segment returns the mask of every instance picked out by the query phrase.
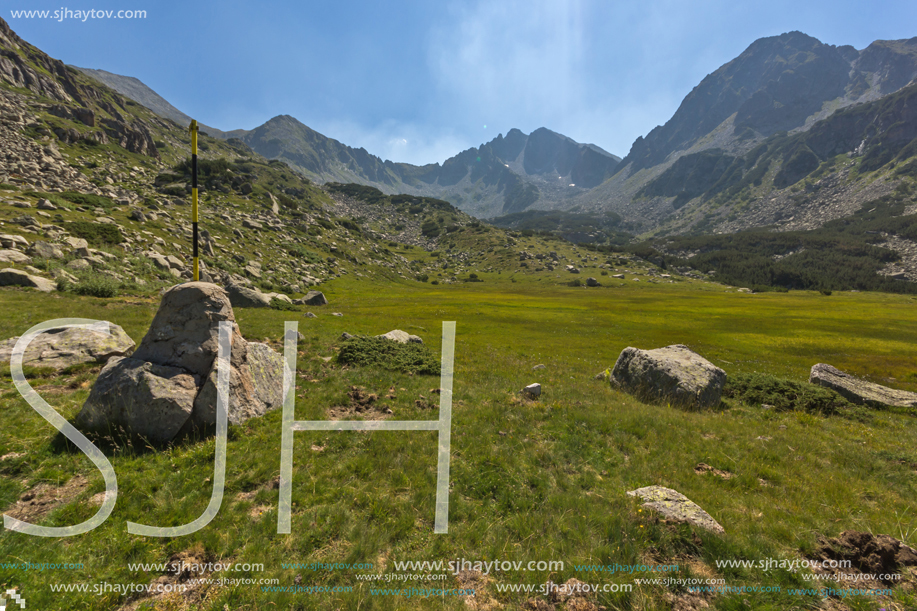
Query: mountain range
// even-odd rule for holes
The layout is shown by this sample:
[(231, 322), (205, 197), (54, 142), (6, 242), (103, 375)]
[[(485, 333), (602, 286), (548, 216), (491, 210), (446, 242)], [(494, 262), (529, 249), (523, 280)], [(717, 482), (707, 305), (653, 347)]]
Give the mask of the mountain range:
[[(522, 212), (558, 210), (612, 216), (632, 230), (650, 235), (733, 231), (751, 227), (811, 228), (856, 211), (860, 202), (891, 192), (915, 152), (913, 102), (917, 64), (917, 39), (874, 42), (863, 50), (826, 44), (798, 31), (755, 40), (744, 52), (706, 77), (688, 94), (670, 120), (636, 140), (623, 159), (591, 144), (580, 143), (543, 127), (527, 134), (515, 129), (439, 163), (420, 166), (389, 161), (320, 134), (291, 116), (280, 115), (251, 130), (222, 131), (205, 127), (210, 135), (247, 146), (269, 159), (279, 159), (315, 182), (360, 183), (390, 194), (403, 193), (440, 198), (479, 218), (493, 218)], [(83, 72), (167, 118), (184, 125), (191, 119), (136, 79), (80, 67)]]

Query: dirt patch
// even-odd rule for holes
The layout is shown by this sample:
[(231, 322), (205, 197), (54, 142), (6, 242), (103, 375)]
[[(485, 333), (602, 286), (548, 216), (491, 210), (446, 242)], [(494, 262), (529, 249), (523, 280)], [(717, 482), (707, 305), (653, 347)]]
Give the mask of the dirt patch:
[[(218, 585), (190, 581), (198, 580), (213, 574), (211, 569), (214, 564), (231, 564), (230, 559), (217, 560), (207, 555), (200, 546), (171, 555), (167, 561), (167, 571), (150, 582), (152, 589), (150, 595), (144, 594), (131, 599), (127, 604), (119, 608), (118, 611), (135, 611), (148, 608), (165, 608), (181, 611), (203, 608), (219, 594)], [(156, 592), (160, 588), (167, 591)]]
[(488, 587), (491, 580), (490, 576), (476, 570), (463, 570), (456, 575), (456, 579), (459, 589), (474, 589), (475, 596), (467, 596), (463, 598), (466, 608), (472, 611), (495, 611), (503, 609), (505, 607), (497, 601)]
[(252, 507), (248, 513), (249, 517), (254, 520), (258, 520), (262, 518), (264, 514), (272, 509), (272, 506), (268, 505), (256, 505)]
[(856, 531), (843, 531), (838, 538), (818, 537), (819, 546), (812, 559), (822, 564), (843, 561), (850, 565), (842, 567), (820, 567), (812, 569), (816, 574), (829, 576), (839, 588), (852, 587), (867, 589), (879, 589), (893, 587), (899, 587), (907, 591), (914, 591), (917, 586), (917, 551), (888, 535), (873, 535), (869, 533)]
[(349, 404), (329, 408), (328, 412), (330, 419), (335, 420), (357, 416), (372, 420), (380, 420), (386, 418), (394, 412), (384, 404), (377, 403), (378, 395), (374, 393), (369, 393), (363, 387), (353, 386), (347, 394)]
[(4, 513), (20, 520), (32, 523), (36, 523), (57, 507), (71, 502), (89, 486), (89, 481), (84, 475), (76, 475), (62, 486), (55, 486), (45, 483), (41, 483), (26, 492)]
[(13, 460), (25, 456), (25, 453), (12, 452), (4, 455), (0, 457), (0, 462), (8, 460)]
[(261, 490), (279, 490), (279, 475), (271, 480), (252, 490), (238, 493), (235, 498), (236, 501), (252, 501)]
[(712, 473), (717, 476), (727, 480), (733, 478), (734, 474), (729, 472), (717, 469), (705, 463), (699, 463), (694, 467), (694, 472), (697, 474), (702, 475), (706, 473)]
[(666, 591), (664, 598), (671, 606), (672, 611), (699, 611), (710, 608), (710, 602), (700, 593), (693, 593), (687, 592), (676, 595)]
[(589, 586), (573, 577), (562, 584), (548, 583), (549, 593), (547, 599), (535, 598), (529, 599), (524, 603), (523, 608), (528, 611), (606, 611), (606, 607), (597, 604), (591, 599), (594, 595), (585, 591)]
[[(42, 395), (61, 395), (70, 393), (74, 390), (67, 385), (42, 385), (44, 386), (35, 387), (34, 390)], [(86, 384), (88, 387), (88, 380)]]
[[(438, 408), (438, 404), (432, 400), (428, 400), (424, 395), (419, 395), (419, 399), (415, 400), (415, 406), (422, 410), (432, 410)], [(431, 392), (436, 391), (434, 394), (438, 394), (439, 389), (432, 389)]]

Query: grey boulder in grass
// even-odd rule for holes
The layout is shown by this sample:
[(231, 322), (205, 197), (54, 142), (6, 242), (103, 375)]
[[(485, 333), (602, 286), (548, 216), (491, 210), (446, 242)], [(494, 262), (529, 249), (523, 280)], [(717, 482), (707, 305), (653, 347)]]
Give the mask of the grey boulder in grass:
[(121, 428), (143, 436), (155, 442), (165, 442), (174, 438), (190, 418), (198, 388), (199, 379), (181, 368), (158, 365), (129, 357), (113, 357), (103, 369), (92, 389), (90, 396), (76, 419), (81, 427), (106, 433), (109, 428)]
[(724, 371), (683, 345), (672, 345), (652, 350), (644, 350), (628, 347), (621, 352), (610, 375), (611, 383), (626, 392), (644, 400), (669, 403), (691, 409), (717, 406), (727, 377)]
[(226, 287), (232, 307), (242, 307), (263, 308), (270, 307), (270, 297), (255, 289), (249, 288), (236, 284), (230, 284)]
[(898, 407), (917, 407), (917, 393), (893, 389), (856, 378), (829, 365), (820, 363), (813, 366), (810, 372), (810, 382), (833, 390), (854, 404), (875, 407), (893, 406)]
[(724, 534), (725, 530), (719, 523), (698, 505), (679, 492), (662, 486), (649, 486), (627, 492), (628, 495), (640, 498), (645, 501), (642, 506), (655, 510), (666, 518), (679, 522), (685, 522), (718, 534)]
[(118, 426), (157, 442), (166, 442), (197, 427), (210, 427), (216, 423), (217, 382), (216, 359), (218, 351), (219, 323), (225, 321), (232, 323), (228, 420), (235, 425), (281, 405), (284, 364), (282, 356), (264, 344), (248, 343), (240, 334), (227, 293), (217, 285), (201, 282), (190, 282), (172, 287), (164, 294), (158, 311), (144, 339), (131, 357), (111, 360), (101, 373), (77, 419), (78, 425), (98, 431)]
[[(120, 326), (109, 323), (109, 334), (82, 328), (58, 328), (50, 329), (36, 336), (27, 347), (23, 359), (23, 365), (34, 367), (48, 367), (60, 370), (80, 363), (104, 363), (111, 357), (128, 355), (134, 350), (135, 343)], [(0, 343), (0, 361), (9, 363), (14, 346), (19, 338), (15, 337)]]
[(56, 290), (56, 282), (42, 277), (31, 275), (23, 271), (7, 268), (0, 271), (0, 286), (21, 286), (35, 288), (42, 292), (51, 292)]

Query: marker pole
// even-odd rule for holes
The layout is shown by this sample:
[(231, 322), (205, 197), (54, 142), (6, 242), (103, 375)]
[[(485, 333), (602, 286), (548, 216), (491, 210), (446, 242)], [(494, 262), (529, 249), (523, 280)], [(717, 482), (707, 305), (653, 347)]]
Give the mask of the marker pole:
[(192, 155), (191, 159), (192, 163), (192, 231), (193, 279), (195, 282), (199, 281), (198, 226), (198, 166), (197, 162), (198, 146), (198, 124), (196, 120), (192, 120), (189, 129), (191, 133)]

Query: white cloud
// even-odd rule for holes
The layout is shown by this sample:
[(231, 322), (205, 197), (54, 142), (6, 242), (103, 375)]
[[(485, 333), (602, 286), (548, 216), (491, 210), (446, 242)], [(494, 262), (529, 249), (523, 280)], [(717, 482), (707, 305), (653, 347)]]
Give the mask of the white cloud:
[(507, 2), (481, 2), (471, 7), (452, 7), (452, 20), (431, 30), (429, 47), (429, 64), (442, 98), (455, 97), (455, 103), (449, 105), (459, 114), (478, 124), (498, 125), (504, 131), (534, 119), (536, 128), (578, 109), (584, 75), (581, 63), (584, 45), (583, 0), (515, 0)]
[(410, 123), (387, 121), (380, 125), (369, 127), (346, 121), (332, 121), (310, 127), (353, 148), (364, 148), (373, 155), (396, 162), (404, 162), (421, 165), (443, 161), (476, 144), (472, 144), (449, 129), (432, 130), (426, 126)]

